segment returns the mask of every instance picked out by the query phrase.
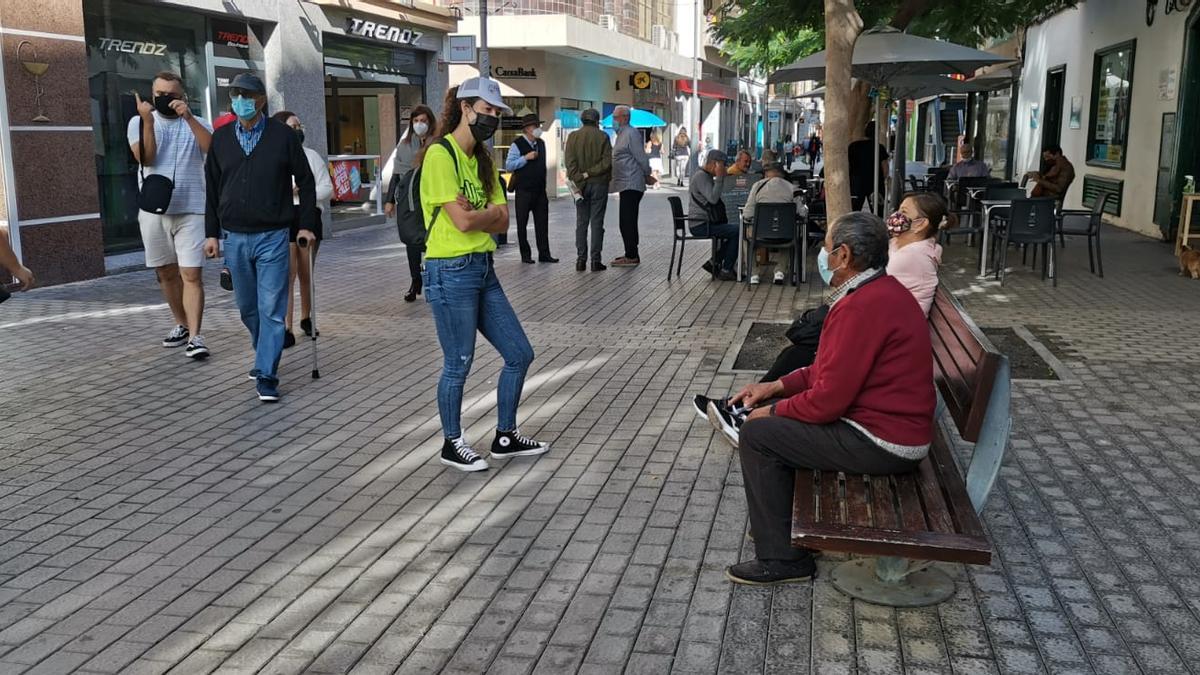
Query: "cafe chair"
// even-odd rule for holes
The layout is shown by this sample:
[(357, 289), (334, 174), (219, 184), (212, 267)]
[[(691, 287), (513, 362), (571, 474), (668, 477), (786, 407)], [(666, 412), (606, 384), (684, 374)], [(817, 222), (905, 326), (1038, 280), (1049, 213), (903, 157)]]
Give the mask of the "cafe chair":
[(1045, 280), (1049, 268), (1053, 270), (1052, 279), (1053, 285), (1057, 287), (1059, 268), (1055, 242), (1057, 223), (1055, 212), (1055, 199), (1048, 198), (1019, 198), (1013, 199), (1008, 215), (1006, 228), (996, 233), (1000, 248), (1000, 258), (994, 274), (1003, 286), (1009, 247), (1013, 244), (1025, 246), (1041, 246), (1043, 254), (1042, 265), (1042, 279)]
[(787, 278), (791, 280), (792, 286), (796, 285), (796, 262), (799, 255), (800, 243), (797, 212), (795, 202), (787, 203), (759, 203), (755, 205), (754, 219), (751, 228), (750, 246), (747, 262), (748, 273), (752, 274), (757, 252), (760, 248), (768, 250), (788, 250), (788, 267)]
[[(672, 271), (675, 266), (676, 247), (678, 246), (679, 253), (678, 269), (675, 270), (675, 275), (681, 277), (684, 254), (684, 247), (687, 240), (710, 240), (712, 249), (710, 258), (711, 262), (716, 260), (717, 246), (716, 239), (711, 236), (695, 236), (690, 233), (689, 223), (707, 223), (706, 219), (689, 217), (684, 213), (681, 198), (677, 196), (669, 196), (668, 200), (672, 211), (673, 227), (672, 252), (668, 268), (668, 282), (672, 277)], [(714, 263), (713, 268), (713, 276), (716, 277), (717, 267)]]
[(1059, 212), (1057, 220), (1058, 232), (1061, 245), (1065, 248), (1065, 236), (1082, 236), (1087, 238), (1090, 272), (1104, 278), (1100, 241), (1100, 232), (1103, 214), (1109, 194), (1101, 193), (1097, 198), (1092, 210), (1080, 209), (1064, 209)]

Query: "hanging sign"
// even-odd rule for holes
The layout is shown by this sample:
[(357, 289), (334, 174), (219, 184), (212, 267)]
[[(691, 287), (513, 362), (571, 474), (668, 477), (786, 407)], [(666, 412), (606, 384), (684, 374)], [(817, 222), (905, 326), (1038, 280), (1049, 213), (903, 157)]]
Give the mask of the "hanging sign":
[(363, 19), (355, 17), (346, 17), (346, 31), (353, 35), (406, 45), (416, 44), (424, 34), (411, 29)]

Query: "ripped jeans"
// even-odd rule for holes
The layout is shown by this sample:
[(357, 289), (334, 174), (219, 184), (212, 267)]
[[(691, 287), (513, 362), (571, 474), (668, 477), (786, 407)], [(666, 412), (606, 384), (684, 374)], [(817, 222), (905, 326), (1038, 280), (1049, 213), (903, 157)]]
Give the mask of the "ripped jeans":
[(495, 274), (490, 253), (474, 253), (454, 258), (426, 259), (423, 275), (425, 297), (433, 312), (439, 340), (444, 356), (444, 363), (437, 394), (439, 412), (445, 437), (453, 439), (462, 436), (461, 417), (464, 386), (473, 362), (477, 331), (492, 344), (504, 360), (497, 387), (498, 431), (511, 431), (517, 429), (516, 416), (526, 374), (534, 356), (532, 347)]

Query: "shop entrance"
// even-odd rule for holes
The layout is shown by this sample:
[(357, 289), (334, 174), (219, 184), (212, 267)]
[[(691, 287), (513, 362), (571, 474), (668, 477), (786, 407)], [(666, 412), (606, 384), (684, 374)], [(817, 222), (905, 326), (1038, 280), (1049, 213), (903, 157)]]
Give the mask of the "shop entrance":
[[(1163, 117), (1164, 128), (1170, 122), (1171, 129), (1177, 137), (1173, 156), (1168, 154), (1173, 160), (1173, 169), (1169, 170), (1166, 190), (1160, 185), (1156, 199), (1155, 220), (1161, 231), (1164, 240), (1173, 240), (1180, 220), (1180, 196), (1185, 176), (1190, 175), (1200, 180), (1200, 131), (1196, 128), (1200, 121), (1200, 5), (1196, 5), (1189, 14), (1180, 78), (1180, 89), (1178, 93), (1178, 116), (1174, 118)], [(1168, 129), (1161, 131), (1165, 136)]]

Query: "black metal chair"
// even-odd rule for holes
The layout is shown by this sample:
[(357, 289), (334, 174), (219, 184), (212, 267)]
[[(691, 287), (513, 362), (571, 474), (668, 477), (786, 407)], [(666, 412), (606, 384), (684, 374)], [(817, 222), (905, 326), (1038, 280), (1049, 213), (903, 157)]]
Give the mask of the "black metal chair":
[(751, 275), (758, 248), (763, 248), (769, 250), (787, 250), (789, 258), (788, 269), (788, 277), (796, 286), (796, 262), (799, 254), (800, 240), (798, 233), (798, 217), (795, 203), (757, 203), (755, 209), (747, 263)]
[(957, 180), (951, 191), (951, 197), (949, 201), (950, 212), (958, 216), (959, 226), (938, 231), (939, 243), (946, 244), (950, 243), (953, 236), (964, 235), (973, 243), (975, 235), (982, 233), (978, 202), (971, 194), (971, 189), (984, 188), (989, 184), (990, 178), (986, 177), (970, 177)]
[[(684, 213), (681, 198), (677, 196), (669, 196), (668, 200), (672, 211), (673, 227), (672, 253), (668, 268), (668, 282), (672, 277), (672, 272), (675, 267), (676, 246), (678, 243), (679, 257), (678, 268), (674, 270), (676, 276), (681, 276), (685, 245), (687, 240), (710, 240), (712, 249), (710, 262), (715, 260), (717, 251), (716, 238), (709, 236), (695, 236), (690, 233), (689, 223), (705, 223), (707, 219), (689, 217)], [(718, 273), (714, 263), (712, 273), (714, 279)]]
[[(1104, 277), (1099, 236), (1103, 214), (1109, 194), (1101, 193), (1096, 200), (1094, 206), (1091, 210), (1081, 209), (1065, 209), (1060, 211), (1058, 215), (1058, 234), (1062, 247), (1065, 248), (1065, 236), (1082, 236), (1087, 237), (1090, 270), (1093, 275), (1099, 271), (1098, 277)], [(1093, 241), (1095, 250), (1093, 254)]]
[(1026, 246), (1041, 246), (1043, 251), (1042, 268), (1042, 280), (1046, 278), (1049, 265), (1053, 270), (1052, 279), (1056, 287), (1059, 268), (1055, 243), (1057, 220), (1055, 213), (1055, 200), (1051, 198), (1019, 198), (1012, 201), (1007, 220), (1007, 225), (1002, 232), (997, 232), (1000, 248), (1000, 257), (995, 274), (1003, 286), (1009, 246), (1015, 244)]

